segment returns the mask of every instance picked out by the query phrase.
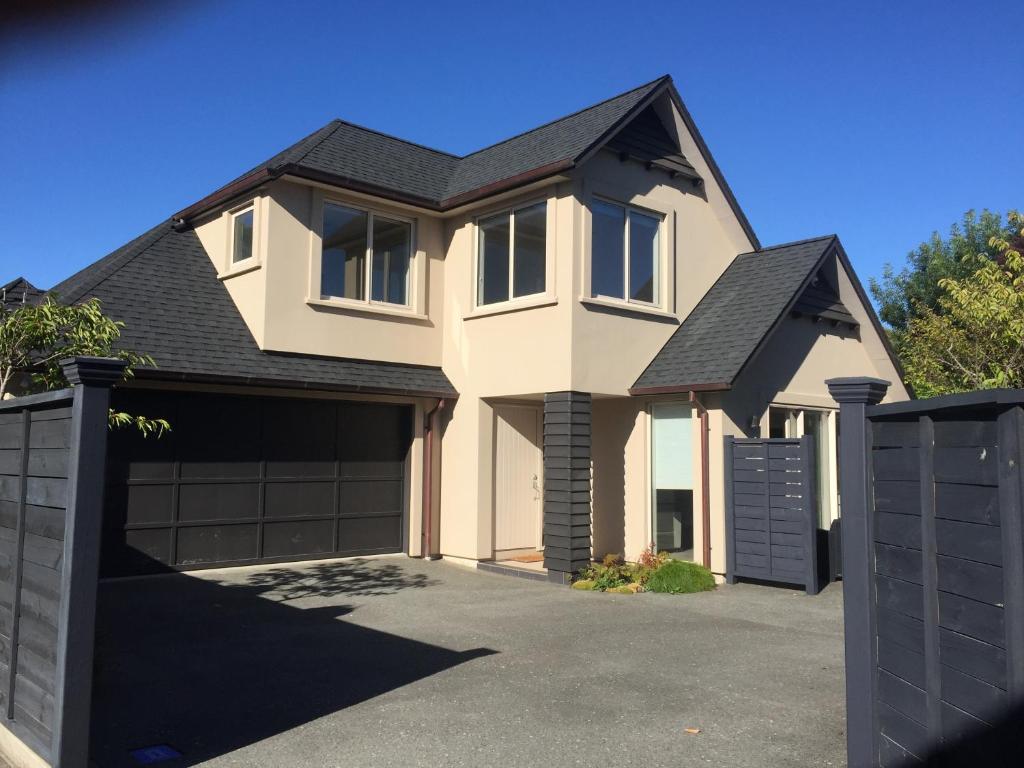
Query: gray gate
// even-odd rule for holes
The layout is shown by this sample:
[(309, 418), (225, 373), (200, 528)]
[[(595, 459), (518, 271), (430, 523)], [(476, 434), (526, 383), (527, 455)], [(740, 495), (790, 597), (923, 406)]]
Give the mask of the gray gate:
[[(61, 768), (87, 766), (95, 608), (110, 385), (122, 378), (124, 363), (115, 359), (77, 358), (64, 364), (64, 373), (73, 386), (69, 389), (0, 402), (0, 704), (4, 713), (0, 724), (49, 764)], [(5, 750), (14, 748), (10, 739), (5, 738)], [(23, 760), (17, 755), (9, 755), (19, 765)]]
[(1020, 764), (1024, 740), (1024, 531), (1022, 526), (1024, 390), (982, 392), (877, 406), (889, 383), (870, 379), (838, 379), (828, 382), (833, 398), (841, 403), (840, 487), (843, 501), (843, 561), (847, 679), (848, 761), (851, 768), (923, 764), (1004, 766)]
[(808, 594), (817, 594), (821, 588), (818, 559), (818, 517), (813, 438), (809, 436), (790, 439), (773, 438), (744, 439), (727, 436), (725, 440), (725, 479), (727, 542), (726, 553), (727, 582), (733, 583), (740, 577), (780, 583), (804, 585)]

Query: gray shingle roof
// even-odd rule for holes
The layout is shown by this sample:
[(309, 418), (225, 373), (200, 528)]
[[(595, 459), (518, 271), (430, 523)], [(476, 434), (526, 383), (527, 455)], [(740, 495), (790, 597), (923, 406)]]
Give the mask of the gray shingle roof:
[(834, 235), (822, 237), (763, 249), (737, 257), (670, 338), (635, 383), (633, 389), (727, 387), (731, 385), (749, 360), (837, 240)]
[[(408, 197), (439, 209), (448, 207), (469, 194), (555, 164), (574, 162), (603, 139), (646, 98), (672, 81), (666, 76), (582, 110), (463, 157), (426, 147), (340, 120), (335, 120), (224, 186), (220, 190), (233, 189), (255, 173), (310, 175), (344, 184), (363, 186)], [(210, 197), (183, 212), (187, 217), (198, 213)]]
[(0, 305), (6, 309), (13, 309), (23, 304), (33, 304), (44, 292), (37, 288), (23, 277), (18, 277), (5, 284), (0, 286)]
[(101, 301), (106, 314), (124, 322), (122, 346), (153, 355), (158, 368), (138, 371), (140, 377), (232, 381), (244, 383), (382, 393), (456, 395), (455, 390), (440, 368), (359, 360), (273, 353), (260, 350), (193, 230), (176, 231), (167, 221), (51, 289), (64, 301), (72, 303), (95, 297)]

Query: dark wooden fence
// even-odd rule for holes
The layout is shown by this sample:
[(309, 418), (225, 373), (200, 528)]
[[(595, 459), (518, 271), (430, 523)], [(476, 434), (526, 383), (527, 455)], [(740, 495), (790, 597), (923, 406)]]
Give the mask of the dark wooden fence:
[(817, 594), (821, 588), (818, 548), (818, 515), (813, 438), (809, 436), (790, 439), (775, 438), (745, 439), (727, 436), (725, 440), (726, 536), (727, 582), (734, 583), (738, 577), (781, 583), (803, 585), (808, 594)]
[(1024, 390), (1000, 390), (878, 406), (889, 383), (870, 379), (838, 379), (828, 382), (833, 397), (840, 403), (840, 485), (843, 519), (843, 562), (847, 677), (848, 763), (852, 768), (925, 764), (1002, 766), (1024, 764), (1024, 535), (1022, 531)]
[(95, 606), (109, 394), (109, 387), (122, 376), (123, 362), (103, 359), (79, 358), (66, 362), (64, 370), (72, 388), (0, 402), (0, 703), (3, 726), (50, 765), (71, 768), (87, 765)]

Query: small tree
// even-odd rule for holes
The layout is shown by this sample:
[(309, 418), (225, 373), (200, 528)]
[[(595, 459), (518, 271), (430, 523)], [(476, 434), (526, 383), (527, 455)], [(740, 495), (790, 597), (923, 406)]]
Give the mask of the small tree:
[(994, 235), (989, 242), (995, 258), (984, 255), (969, 255), (964, 260), (970, 271), (966, 277), (941, 279), (938, 283), (941, 292), (934, 308), (919, 305), (905, 332), (897, 337), (897, 344), (909, 381), (919, 396), (931, 396), (970, 390), (1004, 387), (1024, 387), (1024, 261), (1019, 244), (1024, 235), (1024, 216), (1015, 211), (1007, 216), (1012, 229), (1009, 235)]
[[(99, 301), (95, 298), (77, 305), (64, 305), (49, 296), (37, 304), (24, 304), (12, 309), (0, 306), (0, 401), (9, 393), (16, 376), (28, 375), (37, 387), (48, 391), (68, 386), (59, 362), (64, 358), (79, 356), (116, 357), (126, 362), (125, 378), (131, 378), (136, 365), (156, 365), (150, 355), (114, 348), (125, 325), (104, 315)], [(171, 427), (166, 420), (135, 416), (111, 409), (109, 424), (113, 427), (133, 425), (145, 435), (161, 435)]]

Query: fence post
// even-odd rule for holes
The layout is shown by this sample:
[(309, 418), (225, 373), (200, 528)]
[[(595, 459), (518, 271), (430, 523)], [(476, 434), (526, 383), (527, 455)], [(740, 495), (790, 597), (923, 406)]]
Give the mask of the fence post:
[(736, 584), (735, 565), (735, 527), (734, 490), (733, 486), (734, 480), (734, 437), (728, 434), (724, 439), (724, 467), (726, 530), (726, 583), (731, 584)]
[(1001, 413), (997, 420), (999, 455), (999, 501), (1002, 541), (1002, 553), (1004, 588), (1005, 643), (1007, 660), (1007, 691), (1011, 712), (1024, 702), (1024, 466), (1024, 411), (1018, 406)]
[(819, 572), (817, 535), (818, 527), (818, 518), (817, 479), (815, 471), (815, 445), (813, 436), (805, 435), (800, 440), (802, 495), (806, 525), (805, 530), (804, 553), (806, 573), (805, 578), (805, 591), (807, 595), (817, 595), (821, 590), (821, 582)]
[(117, 359), (78, 357), (60, 361), (64, 374), (74, 389), (68, 474), (68, 489), (58, 630), (54, 720), (53, 763), (60, 768), (84, 768), (88, 762), (89, 732), (96, 602), (102, 517), (110, 388), (123, 378), (125, 363)]
[(847, 708), (847, 752), (849, 768), (870, 768), (877, 765), (875, 694), (875, 667), (876, 657), (873, 582), (873, 524), (870, 506), (872, 497), (870, 459), (871, 436), (866, 416), (866, 407), (881, 402), (891, 382), (873, 378), (858, 377), (830, 379), (825, 382), (833, 399), (840, 404), (840, 426), (839, 465), (842, 524), (843, 578)]

